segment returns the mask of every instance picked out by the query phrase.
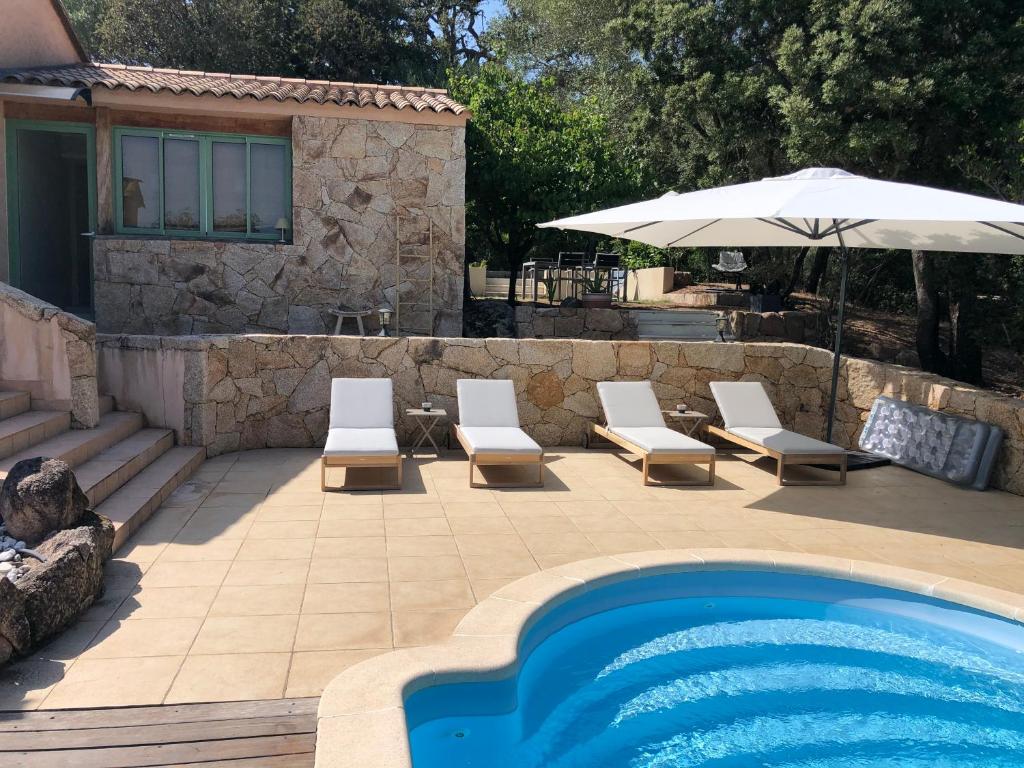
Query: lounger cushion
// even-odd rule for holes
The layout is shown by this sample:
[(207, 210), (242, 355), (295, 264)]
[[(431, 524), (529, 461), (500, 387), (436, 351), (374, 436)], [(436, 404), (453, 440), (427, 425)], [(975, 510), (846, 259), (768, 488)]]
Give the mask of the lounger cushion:
[(728, 432), (769, 449), (785, 454), (836, 453), (841, 454), (846, 451), (841, 447), (805, 436), (798, 433), (779, 428), (751, 427), (743, 428), (727, 428)]
[(334, 428), (393, 428), (394, 424), (392, 380), (384, 378), (337, 378), (332, 380), (330, 418), (329, 427)]
[(608, 429), (614, 434), (634, 444), (648, 453), (653, 454), (673, 453), (678, 454), (715, 454), (715, 449), (711, 446), (666, 427), (618, 427)]
[(637, 382), (599, 382), (597, 386), (598, 392), (609, 428), (628, 427), (666, 427), (664, 419), (650, 382), (646, 381)]
[(543, 449), (519, 427), (467, 427), (460, 424), (460, 429), (465, 439), (469, 444), (472, 453), (495, 453), (528, 454), (543, 455)]
[(737, 427), (771, 428), (780, 429), (782, 425), (761, 382), (711, 382), (710, 387), (723, 419), (726, 429)]
[(397, 456), (399, 452), (395, 432), (392, 428), (330, 428), (323, 456)]
[(461, 379), (457, 382), (457, 389), (460, 425), (466, 427), (505, 427), (518, 429), (520, 425), (513, 382), (509, 380), (485, 380)]

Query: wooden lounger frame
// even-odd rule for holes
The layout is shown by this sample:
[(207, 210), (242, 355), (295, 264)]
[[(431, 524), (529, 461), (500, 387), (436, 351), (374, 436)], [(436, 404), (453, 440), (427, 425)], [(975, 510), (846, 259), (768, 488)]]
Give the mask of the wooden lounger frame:
[(392, 485), (341, 486), (331, 488), (331, 490), (400, 490), (402, 485), (402, 457), (400, 453), (394, 456), (370, 455), (343, 455), (321, 456), (321, 491), (329, 490), (326, 481), (326, 468), (331, 467), (355, 467), (378, 468), (390, 468), (395, 470), (397, 475), (396, 483)]
[[(510, 453), (482, 453), (474, 452), (469, 442), (463, 434), (458, 424), (452, 424), (451, 431), (468, 456), (469, 462), (469, 484), (471, 488), (504, 488), (527, 487), (543, 487), (544, 453), (536, 454)], [(501, 483), (479, 483), (475, 481), (474, 474), (475, 466), (511, 466), (515, 465), (526, 466), (536, 463), (538, 472), (536, 481)]]
[[(713, 486), (715, 481), (715, 454), (714, 449), (707, 453), (661, 453), (651, 453), (628, 440), (612, 432), (602, 425), (591, 422), (588, 426), (586, 447), (591, 447), (591, 435), (597, 435), (625, 449), (630, 453), (642, 457), (642, 480), (644, 486)], [(708, 479), (694, 481), (688, 480), (651, 482), (650, 477), (650, 467), (654, 465), (703, 465), (708, 464)]]
[[(776, 476), (779, 486), (840, 486), (846, 484), (847, 466), (848, 460), (846, 451), (841, 454), (831, 453), (784, 453), (764, 446), (738, 436), (722, 428), (707, 424), (705, 430), (710, 433), (760, 454), (775, 459), (777, 465)], [(839, 468), (839, 480), (816, 480), (796, 481), (784, 479), (785, 466), (810, 465), (816, 464), (836, 464)]]

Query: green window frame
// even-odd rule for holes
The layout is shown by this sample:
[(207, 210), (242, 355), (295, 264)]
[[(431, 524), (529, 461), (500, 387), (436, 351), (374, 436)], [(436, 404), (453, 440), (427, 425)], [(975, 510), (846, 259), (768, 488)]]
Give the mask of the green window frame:
[[(251, 160), (252, 147), (259, 145), (282, 146), (285, 152), (284, 209), (289, 226), (283, 240), (292, 243), (292, 165), (291, 142), (288, 138), (222, 133), (118, 127), (112, 130), (114, 175), (113, 186), (116, 232), (125, 235), (157, 235), (177, 238), (282, 241), (280, 230), (273, 233), (253, 231), (252, 191), (251, 182), (252, 169)], [(122, 140), (126, 135), (157, 139), (158, 143), (159, 199), (159, 228), (125, 227), (124, 222)], [(198, 142), (199, 154), (199, 227), (195, 230), (182, 230), (167, 227), (165, 222), (164, 199), (165, 189), (164, 146), (167, 139), (189, 140)], [(245, 145), (245, 164), (246, 232), (218, 231), (214, 230), (213, 159), (213, 143), (236, 143)]]

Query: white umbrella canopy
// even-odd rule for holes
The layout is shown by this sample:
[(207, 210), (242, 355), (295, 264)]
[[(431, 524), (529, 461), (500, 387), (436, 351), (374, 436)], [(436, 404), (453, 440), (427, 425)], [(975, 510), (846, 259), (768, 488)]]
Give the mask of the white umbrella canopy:
[(634, 240), (658, 247), (839, 247), (841, 255), (840, 288), (831, 393), (827, 417), (827, 439), (831, 441), (836, 407), (847, 281), (849, 248), (914, 250), (995, 254), (1024, 254), (1024, 206), (961, 193), (908, 184), (871, 179), (833, 168), (809, 168), (784, 176), (681, 194), (669, 193), (655, 199), (539, 224), (543, 228), (569, 229)]
[(640, 241), (658, 247), (737, 247), (814, 246), (985, 253), (1024, 254), (1024, 206), (960, 193), (909, 184), (870, 179), (832, 168), (810, 168), (782, 177), (673, 195), (544, 223), (538, 226), (577, 230)]

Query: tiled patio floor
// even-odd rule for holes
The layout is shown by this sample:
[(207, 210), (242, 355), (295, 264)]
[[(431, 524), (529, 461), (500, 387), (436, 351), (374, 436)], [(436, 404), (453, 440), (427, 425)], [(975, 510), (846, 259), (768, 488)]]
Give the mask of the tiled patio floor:
[(469, 490), (463, 456), (407, 461), (404, 492), (320, 493), (318, 453), (312, 450), (265, 450), (212, 458), (109, 563), (108, 592), (83, 621), (43, 651), (0, 674), (0, 709), (82, 707), (313, 696), (344, 667), (390, 648), (442, 641), (471, 606), (504, 584), (534, 571), (599, 554), (681, 547), (748, 547), (803, 551), (890, 563), (1024, 592), (1024, 499), (1006, 494), (964, 491), (895, 467), (853, 473), (846, 488), (776, 487), (771, 464), (749, 456), (721, 457), (716, 488), (643, 488), (637, 467), (613, 453), (570, 450), (550, 455), (545, 489)]

